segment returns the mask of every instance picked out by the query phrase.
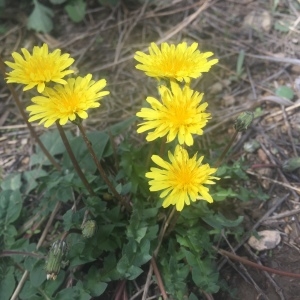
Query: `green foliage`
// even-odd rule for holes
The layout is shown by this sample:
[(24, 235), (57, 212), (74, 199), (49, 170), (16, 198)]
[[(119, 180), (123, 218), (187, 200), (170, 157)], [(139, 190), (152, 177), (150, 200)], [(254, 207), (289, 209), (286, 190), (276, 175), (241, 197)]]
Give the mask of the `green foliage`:
[[(19, 295), (19, 299), (91, 299), (105, 294), (107, 289), (112, 289), (120, 282), (126, 282), (140, 279), (144, 271), (149, 269), (150, 261), (155, 262), (163, 279), (168, 294), (175, 299), (184, 299), (190, 294), (189, 299), (196, 299), (197, 295), (189, 292), (191, 287), (210, 293), (215, 293), (220, 289), (219, 276), (215, 262), (214, 243), (224, 234), (240, 234), (235, 228), (241, 224), (243, 218), (228, 219), (218, 209), (220, 202), (230, 198), (248, 199), (253, 193), (242, 187), (241, 180), (248, 180), (242, 161), (220, 167), (216, 175), (222, 179), (208, 191), (216, 201), (212, 205), (204, 201), (197, 201), (185, 206), (182, 212), (174, 212), (173, 207), (166, 209), (161, 207), (162, 201), (157, 193), (149, 193), (149, 186), (145, 176), (150, 167), (150, 158), (153, 153), (162, 153), (163, 147), (156, 142), (137, 146), (133, 141), (131, 131), (137, 117), (131, 117), (102, 131), (92, 131), (83, 136), (75, 136), (72, 131), (67, 131), (64, 144), (57, 130), (45, 132), (41, 137), (41, 141), (49, 152), (60, 165), (62, 170), (55, 170), (42, 150), (37, 146), (30, 160), (31, 169), (18, 174), (12, 174), (2, 181), (0, 197), (0, 246), (11, 256), (5, 260), (0, 281), (0, 289), (1, 300), (9, 299), (25, 270), (29, 272), (28, 280)], [(34, 0), (34, 9), (29, 21), (31, 28), (40, 31), (46, 32), (52, 29), (52, 10)], [(82, 0), (51, 0), (52, 5), (63, 5), (73, 21), (78, 22), (84, 18), (86, 2)], [(45, 228), (38, 222), (48, 220), (58, 202), (60, 206), (59, 211), (47, 231), (47, 238), (42, 246), (37, 241), (37, 234)], [(83, 179), (65, 147), (67, 141), (86, 180)], [(237, 75), (241, 76), (244, 57), (242, 51), (238, 60)], [(82, 235), (83, 224), (92, 224), (93, 230)], [(166, 145), (165, 153), (175, 145), (175, 141)], [(124, 139), (118, 145), (114, 142), (119, 135)], [(91, 146), (94, 152), (89, 151)]]
[(287, 86), (280, 86), (276, 89), (275, 93), (276, 95), (287, 99), (292, 100), (294, 96), (294, 93), (293, 89)]
[(28, 29), (32, 29), (39, 32), (43, 32), (45, 33), (50, 32), (53, 28), (53, 24), (52, 19), (54, 15), (53, 11), (47, 7), (36, 0), (33, 0), (34, 5), (34, 9), (33, 11), (30, 15), (27, 22), (27, 27)]
[(76, 23), (82, 21), (84, 18), (86, 10), (86, 1), (82, 0), (69, 0), (65, 7), (65, 9), (69, 16), (72, 21)]

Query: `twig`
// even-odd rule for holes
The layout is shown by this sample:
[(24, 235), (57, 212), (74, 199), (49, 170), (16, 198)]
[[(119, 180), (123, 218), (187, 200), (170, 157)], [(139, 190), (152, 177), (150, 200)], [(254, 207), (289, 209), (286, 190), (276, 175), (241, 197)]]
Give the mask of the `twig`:
[(295, 187), (289, 184), (278, 181), (262, 175), (252, 172), (248, 170), (248, 171), (245, 172), (248, 174), (253, 175), (257, 177), (258, 179), (262, 179), (267, 180), (276, 184), (287, 188), (297, 192), (300, 193), (300, 188)]
[[(281, 205), (290, 195), (290, 193), (289, 193), (280, 198), (279, 198), (277, 202), (267, 211), (261, 219), (256, 222), (253, 226), (242, 238), (238, 245), (237, 245), (233, 248), (235, 252), (236, 251), (246, 242), (250, 235), (252, 231), (256, 230), (261, 224), (264, 221), (277, 209), (277, 207)], [(219, 270), (223, 267), (226, 262), (227, 261), (223, 259), (219, 264), (218, 269)]]
[(215, 248), (218, 253), (224, 256), (226, 256), (236, 261), (238, 261), (242, 263), (251, 267), (265, 271), (271, 273), (283, 276), (294, 278), (300, 278), (300, 274), (287, 272), (271, 268), (255, 263), (244, 258), (231, 253), (225, 250)]
[[(282, 291), (282, 287), (281, 289), (270, 275), (269, 273), (264, 271), (264, 274), (273, 286), (278, 294), (281, 300), (285, 300), (285, 298)], [(252, 257), (252, 258), (256, 260), (256, 262), (260, 265), (262, 265), (258, 257), (253, 252), (247, 244), (244, 244), (244, 246), (245, 248)]]

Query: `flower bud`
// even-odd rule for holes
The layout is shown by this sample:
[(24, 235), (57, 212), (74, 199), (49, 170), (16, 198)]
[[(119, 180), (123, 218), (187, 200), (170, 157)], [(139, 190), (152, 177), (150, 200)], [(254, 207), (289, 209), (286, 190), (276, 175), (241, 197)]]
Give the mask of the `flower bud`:
[(89, 238), (93, 236), (95, 232), (96, 228), (96, 222), (93, 220), (89, 220), (87, 221), (81, 226), (82, 230), (82, 234), (84, 238)]
[(295, 157), (284, 161), (282, 165), (283, 170), (287, 172), (292, 172), (299, 168), (300, 166), (300, 159), (299, 157)]
[(241, 132), (245, 131), (252, 122), (254, 118), (254, 116), (253, 112), (247, 111), (246, 112), (242, 112), (237, 118), (235, 122), (235, 127), (236, 131)]
[(59, 240), (53, 243), (50, 249), (48, 254), (48, 258), (46, 262), (45, 268), (47, 275), (47, 280), (51, 279), (54, 280), (56, 279), (61, 267), (63, 267), (67, 264), (64, 260), (65, 257), (68, 249), (67, 248), (67, 244), (65, 241)]

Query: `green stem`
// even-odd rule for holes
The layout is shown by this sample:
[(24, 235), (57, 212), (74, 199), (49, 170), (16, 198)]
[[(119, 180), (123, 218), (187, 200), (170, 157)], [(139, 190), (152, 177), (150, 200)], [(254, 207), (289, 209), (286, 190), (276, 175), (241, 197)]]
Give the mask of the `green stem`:
[[(8, 88), (10, 91), (12, 95), (18, 109), (30, 132), (31, 135), (35, 140), (45, 155), (48, 159), (58, 171), (62, 171), (60, 166), (46, 148), (39, 138), (33, 127), (30, 122), (29, 122), (26, 114), (22, 106), (18, 96), (15, 90), (11, 84), (7, 84)], [(2, 73), (4, 80), (6, 76), (5, 71), (5, 65), (0, 55), (0, 72)]]
[(95, 194), (93, 190), (90, 185), (81, 169), (75, 156), (72, 150), (68, 140), (65, 134), (64, 130), (57, 120), (56, 123), (60, 135), (66, 149), (74, 167), (76, 171), (82, 182), (88, 191), (91, 196), (95, 196)]
[(43, 258), (45, 257), (39, 254), (30, 252), (22, 251), (6, 250), (5, 250), (0, 253), (0, 257), (10, 256), (14, 255), (31, 256), (37, 258)]
[(128, 203), (125, 202), (119, 193), (118, 193), (106, 174), (106, 173), (103, 168), (94, 151), (91, 143), (88, 138), (82, 125), (80, 122), (76, 122), (76, 124), (78, 127), (80, 131), (90, 153), (93, 159), (102, 178), (110, 189), (113, 194), (117, 200), (118, 199), (126, 208), (130, 208)]
[(166, 219), (163, 225), (162, 226), (161, 230), (158, 237), (158, 244), (154, 252), (153, 256), (156, 257), (160, 248), (162, 241), (164, 237), (166, 231), (176, 210), (176, 206), (174, 206)]
[(238, 132), (239, 131), (235, 131), (235, 132), (232, 137), (231, 139), (224, 150), (221, 155), (217, 161), (215, 165), (215, 168), (218, 168), (223, 161), (225, 157), (225, 156), (229, 150), (237, 136)]

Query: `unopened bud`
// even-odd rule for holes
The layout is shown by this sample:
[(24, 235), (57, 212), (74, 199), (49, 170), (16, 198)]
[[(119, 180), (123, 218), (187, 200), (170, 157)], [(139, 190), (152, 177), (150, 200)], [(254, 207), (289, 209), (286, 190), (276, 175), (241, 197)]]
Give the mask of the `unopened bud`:
[(283, 162), (282, 167), (284, 171), (288, 172), (292, 172), (299, 168), (300, 166), (300, 158), (298, 157), (293, 157), (295, 158), (291, 158)]
[(47, 259), (45, 268), (47, 275), (47, 280), (51, 279), (54, 280), (56, 279), (61, 267), (65, 267), (66, 263), (64, 260), (65, 257), (68, 249), (67, 244), (65, 241), (58, 240), (53, 243), (49, 251), (48, 255), (48, 259)]
[(251, 124), (254, 118), (254, 116), (253, 112), (247, 111), (246, 112), (242, 112), (237, 118), (235, 122), (235, 127), (236, 131), (241, 132), (245, 131)]
[(95, 232), (96, 228), (96, 222), (93, 220), (89, 220), (87, 221), (81, 226), (82, 230), (82, 234), (84, 238), (89, 238), (93, 236)]

